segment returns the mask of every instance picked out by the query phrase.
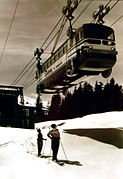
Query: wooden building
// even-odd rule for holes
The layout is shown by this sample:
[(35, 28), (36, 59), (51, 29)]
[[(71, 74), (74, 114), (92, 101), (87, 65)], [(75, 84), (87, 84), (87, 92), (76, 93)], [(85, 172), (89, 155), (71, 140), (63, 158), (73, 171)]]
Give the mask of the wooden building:
[[(24, 106), (24, 100), (23, 91), (23, 87), (13, 86), (8, 86), (0, 85), (0, 126), (8, 126), (12, 127), (27, 128), (34, 128), (35, 112), (35, 107)], [(20, 103), (21, 104), (18, 104), (18, 100), (19, 96), (21, 100)]]

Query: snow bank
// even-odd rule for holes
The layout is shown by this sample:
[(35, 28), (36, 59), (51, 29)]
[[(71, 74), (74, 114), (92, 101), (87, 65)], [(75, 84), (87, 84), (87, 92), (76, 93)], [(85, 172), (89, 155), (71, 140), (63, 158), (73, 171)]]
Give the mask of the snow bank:
[(64, 129), (81, 128), (123, 128), (123, 112), (108, 112), (106, 113), (102, 113), (89, 115), (82, 117), (73, 119), (56, 121), (52, 121), (40, 123), (35, 124), (35, 128), (41, 127), (42, 128), (49, 128), (52, 123), (54, 123), (58, 125), (59, 126)]

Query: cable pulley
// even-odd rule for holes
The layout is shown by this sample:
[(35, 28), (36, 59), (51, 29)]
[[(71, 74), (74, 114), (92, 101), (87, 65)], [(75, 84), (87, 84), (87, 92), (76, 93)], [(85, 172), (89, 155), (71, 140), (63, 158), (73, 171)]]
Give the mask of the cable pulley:
[(94, 12), (92, 16), (96, 22), (96, 23), (100, 24), (104, 24), (105, 21), (103, 19), (109, 12), (110, 11), (110, 7), (108, 6), (100, 5), (98, 10)]
[(71, 22), (73, 19), (74, 18), (73, 13), (76, 8), (77, 8), (78, 4), (78, 0), (72, 0), (74, 1), (68, 0), (67, 3), (67, 5), (63, 7), (62, 12), (67, 18), (69, 21), (69, 27), (67, 32), (67, 36), (70, 37), (72, 35), (73, 31), (72, 25)]
[(67, 3), (67, 5), (63, 7), (62, 12), (68, 19), (69, 20), (71, 20), (75, 17), (72, 15), (75, 9), (77, 8), (78, 4), (78, 0), (73, 0), (73, 5), (72, 6), (72, 1), (70, 0), (68, 0)]
[(34, 51), (34, 55), (36, 58), (36, 60), (41, 60), (41, 56), (43, 53), (44, 52), (43, 49), (36, 48), (36, 51)]

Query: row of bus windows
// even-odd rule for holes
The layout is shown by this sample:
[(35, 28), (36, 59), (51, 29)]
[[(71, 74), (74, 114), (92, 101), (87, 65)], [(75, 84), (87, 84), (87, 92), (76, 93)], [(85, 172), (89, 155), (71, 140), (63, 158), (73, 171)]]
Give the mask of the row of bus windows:
[(91, 30), (89, 31), (90, 30), (86, 29), (87, 31), (88, 32), (84, 31), (81, 27), (73, 36), (70, 40), (69, 38), (69, 48), (70, 48), (75, 45), (81, 40), (85, 40), (84, 39), (86, 35), (86, 38), (91, 38), (94, 40), (88, 40), (88, 43), (93, 44), (101, 44), (101, 40), (100, 42), (101, 39), (106, 39), (102, 41), (103, 45), (115, 45), (115, 43), (111, 41), (115, 40), (114, 39), (114, 34), (111, 30), (111, 33), (108, 29), (106, 32), (102, 32), (100, 28), (98, 31), (98, 35), (97, 32), (94, 33), (91, 33), (91, 31), (92, 30), (92, 32), (95, 30), (93, 29), (89, 29)]
[(59, 59), (67, 52), (67, 43), (66, 43), (58, 49), (47, 61), (43, 64), (42, 68), (42, 72), (47, 71), (47, 69)]
[(42, 72), (47, 71), (47, 69), (59, 59), (67, 52), (67, 48), (70, 48), (75, 44), (81, 39), (82, 39), (83, 35), (83, 32), (81, 28), (73, 37), (73, 39), (72, 37), (69, 41), (68, 39), (68, 43), (70, 41), (69, 45), (67, 45), (67, 42), (58, 49), (46, 62), (42, 65), (42, 69), (41, 70)]

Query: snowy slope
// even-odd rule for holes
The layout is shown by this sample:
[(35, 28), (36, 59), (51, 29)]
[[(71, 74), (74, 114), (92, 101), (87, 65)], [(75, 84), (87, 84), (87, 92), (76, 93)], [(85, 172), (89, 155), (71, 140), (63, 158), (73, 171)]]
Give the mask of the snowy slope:
[[(91, 136), (93, 129), (95, 132), (102, 129), (101, 135), (105, 132), (105, 128), (111, 135), (111, 131), (118, 127), (118, 133), (120, 137), (121, 141), (123, 141), (123, 112), (110, 112), (112, 113), (107, 113), (91, 115), (81, 118), (69, 120), (59, 121), (54, 121), (59, 125), (58, 127), (61, 132), (61, 143), (58, 155), (58, 160), (63, 160), (65, 164), (64, 166), (60, 166), (55, 163), (51, 161), (50, 139), (44, 142), (44, 146), (42, 151), (45, 157), (41, 158), (37, 157), (37, 146), (36, 142), (37, 138), (37, 131), (35, 130), (7, 128), (0, 127), (0, 179), (31, 179), (45, 177), (46, 179), (51, 178), (57, 178), (86, 179), (123, 179), (123, 148), (118, 148), (117, 145), (112, 145), (107, 142), (102, 142), (96, 138), (96, 139)], [(36, 124), (36, 127), (41, 127), (44, 138), (47, 138), (47, 133), (49, 130), (50, 125), (54, 122), (47, 122)], [(84, 135), (82, 131), (86, 131)], [(110, 134), (106, 137), (109, 138)], [(87, 136), (88, 132), (90, 136)], [(113, 133), (115, 139), (115, 133)]]

